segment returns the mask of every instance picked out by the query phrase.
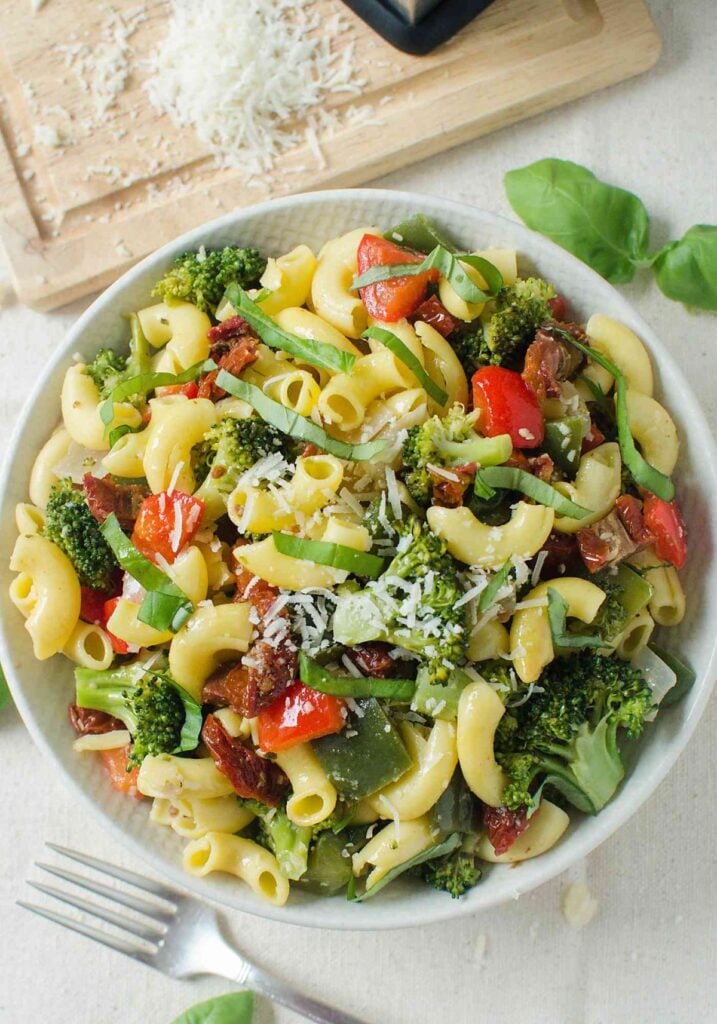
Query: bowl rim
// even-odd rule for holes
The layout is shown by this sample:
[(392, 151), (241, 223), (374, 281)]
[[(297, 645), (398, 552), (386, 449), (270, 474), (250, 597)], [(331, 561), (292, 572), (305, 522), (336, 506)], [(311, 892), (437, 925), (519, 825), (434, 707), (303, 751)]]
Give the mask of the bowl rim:
[[(352, 931), (392, 930), (453, 920), (503, 904), (552, 880), (593, 851), (630, 819), (656, 790), (688, 744), (705, 709), (717, 675), (717, 628), (714, 635), (703, 675), (697, 679), (688, 713), (649, 776), (630, 780), (630, 800), (611, 804), (601, 814), (602, 827), (586, 834), (570, 833), (569, 841), (554, 848), (541, 874), (524, 887), (517, 876), (512, 892), (487, 893), (476, 906), (469, 900), (445, 900), (445, 904), (423, 907), (419, 901), (385, 904), (385, 912), (369, 920), (353, 914), (327, 923), (320, 911), (321, 897), (300, 906), (301, 921), (287, 914), (285, 908), (246, 900), (240, 885), (226, 903), (202, 889), (202, 879), (185, 873), (180, 866), (157, 851), (145, 848), (138, 837), (124, 831), (112, 814), (65, 768), (35, 720), (10, 656), (9, 625), (0, 614), (0, 654), (14, 703), (34, 742), (53, 764), (67, 787), (119, 841), (179, 890), (188, 890), (193, 896), (221, 906), (226, 913), (235, 910), (290, 925)], [(420, 210), (421, 203), (440, 206), (465, 215), (466, 209), (494, 228), (510, 224), (510, 231), (525, 234), (525, 258), (532, 259), (530, 242), (580, 267), (581, 275), (591, 277), (601, 288), (611, 290), (614, 305), (621, 306), (636, 331), (646, 338), (662, 375), (667, 371), (685, 397), (692, 421), (707, 439), (713, 436), (701, 407), (675, 360), (649, 325), (621, 293), (588, 266), (556, 244), (518, 222), (466, 202), (414, 191), (377, 188), (352, 188), (299, 193), (237, 209), (189, 230), (145, 257), (105, 290), (99, 293), (70, 328), (25, 401), (12, 430), (0, 473), (0, 509), (5, 505), (14, 457), (34, 404), (47, 386), (48, 380), (78, 344), (92, 319), (153, 265), (182, 250), (199, 246), (205, 234), (239, 226), (245, 217), (300, 206), (323, 205), (336, 200), (399, 201)], [(703, 449), (703, 490), (717, 497), (717, 455), (713, 443)]]

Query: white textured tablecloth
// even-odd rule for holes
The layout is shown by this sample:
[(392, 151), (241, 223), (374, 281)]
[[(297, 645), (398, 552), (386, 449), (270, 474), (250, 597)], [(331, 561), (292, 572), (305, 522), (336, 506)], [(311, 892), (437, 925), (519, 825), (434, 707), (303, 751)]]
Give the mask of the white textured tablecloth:
[[(232, 922), (238, 941), (262, 964), (317, 995), (378, 1024), (695, 1024), (717, 1021), (715, 848), (717, 844), (715, 754), (717, 710), (714, 701), (671, 775), (633, 819), (577, 869), (516, 902), (472, 918), (423, 929), (375, 934), (316, 932), (234, 915)], [(503, 172), (549, 154), (588, 164), (600, 177), (638, 192), (653, 215), (655, 245), (698, 222), (717, 223), (717, 37), (715, 0), (650, 0), (665, 43), (658, 67), (642, 77), (385, 178), (379, 184), (443, 195), (509, 214), (502, 187)], [(0, 714), (0, 754), (3, 778), (3, 838), (0, 842), (0, 1020), (5, 1024), (166, 1024), (192, 1003), (229, 989), (220, 980), (177, 983), (19, 910), (13, 900), (30, 895), (23, 882), (46, 837), (139, 869), (56, 780), (51, 766), (41, 759), (13, 708)], [(624, 291), (678, 357), (714, 428), (716, 419), (717, 317), (692, 315), (663, 297), (646, 274)], [(0, 314), (0, 401), (6, 425), (2, 445), (44, 359), (83, 307), (44, 316), (16, 306)], [(583, 931), (570, 928), (560, 912), (561, 891), (572, 878), (585, 878), (599, 902), (599, 913)], [(260, 1002), (256, 1024), (299, 1022), (295, 1015)]]

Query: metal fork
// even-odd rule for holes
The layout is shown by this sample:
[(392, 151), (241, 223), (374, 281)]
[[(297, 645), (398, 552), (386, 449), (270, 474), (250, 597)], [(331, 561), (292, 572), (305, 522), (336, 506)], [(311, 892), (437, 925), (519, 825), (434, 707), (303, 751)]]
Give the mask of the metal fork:
[(218, 975), (254, 990), (320, 1024), (365, 1024), (359, 1019), (306, 996), (291, 986), (265, 972), (232, 947), (222, 933), (218, 916), (212, 908), (150, 879), (83, 853), (47, 842), (50, 849), (61, 855), (150, 894), (151, 900), (52, 864), (36, 863), (37, 867), (78, 887), (89, 891), (142, 915), (142, 921), (100, 905), (84, 897), (39, 882), (29, 881), (29, 885), (44, 893), (108, 923), (124, 933), (120, 937), (38, 905), (18, 900), (18, 905), (154, 968), (173, 978), (185, 978), (205, 974)]

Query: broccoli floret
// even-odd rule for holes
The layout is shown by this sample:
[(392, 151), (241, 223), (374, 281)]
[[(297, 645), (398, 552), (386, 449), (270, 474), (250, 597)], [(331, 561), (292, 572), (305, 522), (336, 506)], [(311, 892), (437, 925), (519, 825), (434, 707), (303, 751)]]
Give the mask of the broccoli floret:
[(79, 668), (75, 670), (76, 688), (76, 702), (78, 706), (105, 712), (122, 721), (132, 736), (130, 762), (140, 765), (147, 755), (190, 751), (197, 747), (202, 724), (201, 706), (166, 674), (147, 670), (141, 663), (133, 662), (122, 666), (104, 671)]
[(200, 310), (214, 314), (229, 284), (236, 282), (244, 289), (257, 284), (266, 267), (266, 260), (256, 249), (228, 246), (221, 249), (185, 253), (177, 257), (171, 269), (153, 288), (152, 295), (168, 302), (177, 301), (188, 301), (197, 306)]
[(102, 535), (98, 523), (85, 500), (83, 491), (75, 486), (70, 478), (66, 478), (53, 485), (47, 502), (43, 534), (63, 551), (72, 563), (82, 585), (106, 592), (111, 589), (113, 575), (119, 566), (114, 554)]
[(424, 881), (436, 889), (450, 893), (452, 898), (458, 898), (478, 883), (482, 876), (482, 870), (476, 853), (477, 835), (469, 834), (457, 849), (441, 857), (426, 861), (421, 867), (421, 873)]
[(555, 291), (552, 285), (539, 278), (529, 278), (524, 280), (517, 280), (513, 286), (502, 288), (492, 305), (490, 317), (484, 322), (481, 358), (482, 363), (518, 368), (526, 350), (540, 325), (552, 317), (547, 301), (555, 296)]
[(582, 812), (596, 813), (612, 798), (625, 772), (618, 745), (618, 732), (621, 728), (630, 739), (638, 736), (653, 705), (651, 691), (641, 672), (619, 659), (601, 656), (591, 651), (583, 651), (569, 658), (553, 660), (538, 680), (542, 692), (537, 691), (524, 703), (507, 711), (498, 726), (495, 739), (496, 757), (509, 778), (503, 797), (505, 806), (514, 809), (533, 804), (537, 787), (545, 784), (557, 790)]
[(205, 521), (214, 521), (225, 512), (228, 497), (236, 485), (238, 478), (261, 458), (276, 452), (282, 452), (288, 457), (293, 457), (296, 448), (293, 440), (274, 427), (255, 417), (242, 419), (226, 416), (211, 427), (201, 442), (192, 449), (193, 468), (197, 479), (204, 480), (195, 495), (205, 502)]
[(241, 803), (257, 817), (254, 834), (256, 841), (274, 854), (285, 877), (293, 881), (300, 879), (307, 870), (309, 847), (315, 831), (310, 827), (296, 826), (288, 817), (285, 807), (271, 808), (255, 799), (243, 799)]
[(446, 549), (446, 544), (416, 515), (394, 522), (398, 552), (381, 576), (361, 590), (345, 590), (338, 598), (334, 619), (334, 637), (337, 642), (349, 646), (372, 640), (384, 640), (423, 656), (428, 662), (427, 683), (446, 683), (453, 668), (464, 660), (468, 636), (466, 628), (466, 606), (457, 604), (463, 592), (458, 579), (458, 566)]
[(131, 333), (129, 356), (122, 355), (109, 348), (101, 349), (93, 361), (85, 369), (85, 373), (89, 375), (98, 388), (102, 399), (106, 399), (118, 385), (127, 380), (151, 370), (151, 354), (148, 343), (136, 314), (132, 314), (130, 317)]
[(469, 380), (480, 366), (485, 364), (484, 352), (483, 325), (478, 321), (456, 331), (449, 336), (448, 341), (461, 364)]
[(90, 376), (100, 392), (102, 399), (107, 397), (121, 381), (125, 372), (128, 358), (109, 348), (102, 348), (97, 354), (94, 360), (85, 367), (85, 373)]
[(420, 425), (410, 428), (403, 445), (404, 481), (411, 495), (418, 504), (424, 507), (430, 504), (433, 491), (433, 479), (428, 465), (447, 467), (476, 463), (482, 466), (497, 465), (507, 460), (512, 455), (512, 444), (508, 435), (486, 438), (476, 434), (475, 425), (478, 413), (474, 412), (467, 414), (462, 405), (456, 403), (442, 419), (435, 416)]

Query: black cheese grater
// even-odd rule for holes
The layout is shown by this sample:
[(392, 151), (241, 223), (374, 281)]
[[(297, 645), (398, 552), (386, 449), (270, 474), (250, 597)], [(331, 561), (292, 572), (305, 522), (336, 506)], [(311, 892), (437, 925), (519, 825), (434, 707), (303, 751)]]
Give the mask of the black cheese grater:
[(391, 44), (402, 51), (417, 55), (425, 55), (453, 36), (488, 6), (492, 0), (343, 0), (348, 7)]

